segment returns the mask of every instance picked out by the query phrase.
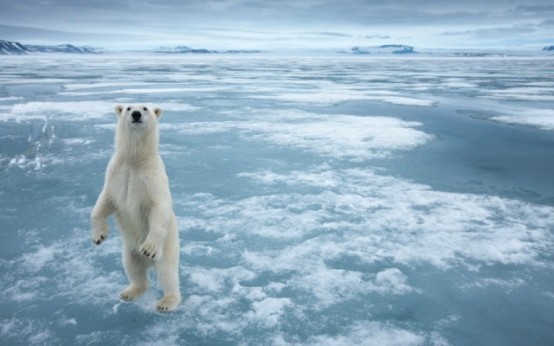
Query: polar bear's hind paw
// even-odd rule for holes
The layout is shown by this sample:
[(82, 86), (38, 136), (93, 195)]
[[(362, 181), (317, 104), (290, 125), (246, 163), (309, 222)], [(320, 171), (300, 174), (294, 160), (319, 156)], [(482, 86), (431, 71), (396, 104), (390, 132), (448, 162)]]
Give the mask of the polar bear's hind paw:
[(157, 310), (161, 312), (169, 312), (175, 310), (179, 304), (181, 300), (181, 298), (177, 296), (165, 296), (158, 302), (157, 306)]
[(147, 287), (139, 287), (131, 285), (130, 285), (120, 293), (120, 298), (123, 300), (127, 301), (131, 301), (143, 294), (147, 289)]

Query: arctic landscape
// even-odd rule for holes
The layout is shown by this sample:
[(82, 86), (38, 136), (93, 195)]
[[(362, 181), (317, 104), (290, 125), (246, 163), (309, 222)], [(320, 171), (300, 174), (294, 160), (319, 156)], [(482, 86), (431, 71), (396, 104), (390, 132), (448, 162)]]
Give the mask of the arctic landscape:
[[(7, 345), (290, 345), (550, 345), (554, 340), (554, 184), (554, 59), (550, 57), (453, 57), (341, 55), (323, 57), (255, 55), (65, 55), (1, 56), (0, 63), (0, 296), (1, 343)], [(128, 284), (121, 263), (121, 238), (112, 219), (110, 237), (98, 248), (91, 243), (89, 215), (103, 184), (105, 168), (114, 148), (115, 104), (145, 103), (164, 109), (160, 122), (160, 150), (168, 174), (180, 233), (182, 304), (171, 315), (154, 312), (161, 290), (153, 276), (154, 287), (136, 302), (121, 302), (117, 295)]]

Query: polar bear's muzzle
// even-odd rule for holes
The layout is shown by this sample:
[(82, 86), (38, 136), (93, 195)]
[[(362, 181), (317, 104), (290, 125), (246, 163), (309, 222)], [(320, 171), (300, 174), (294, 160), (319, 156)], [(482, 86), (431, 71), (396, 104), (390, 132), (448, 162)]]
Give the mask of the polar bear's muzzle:
[(142, 113), (138, 111), (133, 111), (131, 115), (132, 117), (132, 123), (142, 123), (141, 116), (142, 118)]

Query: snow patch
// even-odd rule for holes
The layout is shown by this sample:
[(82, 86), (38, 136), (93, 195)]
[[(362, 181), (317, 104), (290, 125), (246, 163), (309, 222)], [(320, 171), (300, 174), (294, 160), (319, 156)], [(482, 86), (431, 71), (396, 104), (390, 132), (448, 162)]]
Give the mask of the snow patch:
[(423, 345), (427, 339), (424, 336), (414, 332), (396, 326), (391, 323), (387, 323), (370, 321), (362, 321), (354, 324), (344, 333), (337, 335), (320, 335), (310, 338), (308, 345), (327, 346), (365, 345), (370, 346), (384, 345), (393, 346), (410, 346)]
[(549, 102), (554, 101), (554, 88), (548, 87), (518, 87), (520, 86), (503, 89), (491, 90), (485, 90), (481, 91), (482, 96), (480, 97), (486, 98), (504, 100), (531, 101), (545, 102)]
[(405, 96), (392, 92), (385, 92), (391, 96), (381, 95), (381, 92), (362, 91), (353, 89), (351, 90), (335, 90), (313, 91), (305, 91), (299, 90), (294, 93), (290, 93), (284, 92), (279, 94), (269, 95), (251, 95), (250, 98), (270, 100), (292, 103), (300, 103), (312, 105), (331, 105), (348, 101), (361, 101), (365, 100), (382, 102), (396, 105), (430, 107), (436, 105), (435, 101), (424, 99)]
[(546, 110), (536, 109), (534, 110), (522, 111), (522, 114), (503, 115), (491, 117), (491, 120), (505, 123), (510, 124), (524, 125), (536, 127), (540, 129), (550, 131), (554, 130), (554, 110)]
[(267, 328), (272, 328), (278, 325), (280, 321), (281, 317), (284, 313), (286, 308), (292, 305), (291, 299), (287, 298), (270, 298), (265, 298), (260, 301), (256, 301), (252, 303), (252, 310), (247, 313), (245, 317), (250, 320), (255, 324), (259, 323), (263, 324)]
[(390, 155), (392, 151), (401, 150), (408, 150), (424, 144), (431, 140), (432, 136), (416, 129), (422, 124), (415, 122), (408, 122), (396, 118), (377, 116), (326, 115), (297, 111), (281, 112), (272, 115), (272, 120), (268, 121), (264, 114), (253, 115), (247, 120), (237, 120), (214, 122), (194, 122), (183, 124), (162, 124), (162, 129), (176, 130), (187, 135), (202, 135), (226, 132), (238, 132), (243, 139), (251, 141), (263, 141), (317, 153), (326, 156), (355, 161), (374, 158), (384, 158)]
[(59, 102), (47, 102), (33, 101), (35, 102), (22, 103), (13, 105), (9, 111), (0, 115), (0, 121), (7, 121), (14, 120), (18, 122), (23, 121), (27, 121), (33, 119), (45, 119), (53, 117), (57, 120), (74, 121), (87, 121), (91, 119), (100, 119), (104, 118), (113, 112), (114, 103), (102, 101), (81, 101)]

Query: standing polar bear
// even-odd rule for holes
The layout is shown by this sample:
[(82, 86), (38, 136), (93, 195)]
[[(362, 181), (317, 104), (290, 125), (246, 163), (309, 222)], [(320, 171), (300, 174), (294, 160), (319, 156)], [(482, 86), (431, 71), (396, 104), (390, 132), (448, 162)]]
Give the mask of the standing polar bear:
[(107, 167), (104, 186), (91, 213), (92, 241), (98, 245), (106, 239), (108, 232), (107, 217), (114, 213), (122, 235), (123, 243), (122, 253), (124, 269), (131, 284), (119, 294), (122, 300), (134, 300), (149, 288), (148, 269), (153, 266), (165, 294), (156, 306), (159, 311), (170, 311), (175, 309), (181, 301), (179, 282), (179, 242), (176, 218), (172, 209), (172, 200), (164, 164), (158, 152), (158, 120), (161, 115), (161, 109), (135, 105), (125, 107), (118, 105), (114, 108), (118, 118), (115, 140), (115, 152)]

